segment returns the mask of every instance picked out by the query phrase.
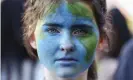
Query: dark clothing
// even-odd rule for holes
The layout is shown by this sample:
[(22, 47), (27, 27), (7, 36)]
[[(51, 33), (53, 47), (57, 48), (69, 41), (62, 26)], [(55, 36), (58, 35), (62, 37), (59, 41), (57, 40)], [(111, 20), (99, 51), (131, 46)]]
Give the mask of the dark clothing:
[[(24, 11), (23, 6), (24, 0), (4, 0), (1, 4), (1, 56), (2, 60), (1, 65), (2, 63), (1, 67), (2, 65), (1, 69), (2, 80), (27, 80), (25, 79), (27, 78), (22, 78), (23, 75), (23, 77), (27, 76), (28, 72), (30, 72), (30, 70), (29, 71), (27, 70), (24, 71), (23, 66), (27, 66), (26, 67), (25, 69), (29, 68), (28, 67), (27, 63), (24, 65), (23, 60), (25, 60), (25, 58), (28, 58), (28, 54), (26, 50), (23, 45), (22, 34), (22, 23), (21, 19), (22, 21), (23, 9)], [(29, 62), (29, 64), (32, 64), (32, 63)], [(28, 80), (30, 80), (30, 79), (26, 79)], [(32, 66), (34, 65), (30, 65)], [(28, 73), (30, 74), (32, 73)], [(32, 78), (31, 80), (33, 80)]]
[(132, 39), (125, 45), (124, 46), (122, 49), (121, 54), (119, 61), (119, 64), (117, 65), (119, 65), (116, 72), (115, 77), (115, 79), (113, 80), (133, 80), (133, 39)]
[(2, 60), (5, 58), (9, 57), (12, 58), (16, 58), (20, 59), (24, 57), (28, 56), (26, 51), (23, 45), (22, 36), (22, 22), (21, 22), (23, 10), (23, 6), (24, 0), (4, 0), (1, 5), (1, 44), (2, 44), (1, 46)]

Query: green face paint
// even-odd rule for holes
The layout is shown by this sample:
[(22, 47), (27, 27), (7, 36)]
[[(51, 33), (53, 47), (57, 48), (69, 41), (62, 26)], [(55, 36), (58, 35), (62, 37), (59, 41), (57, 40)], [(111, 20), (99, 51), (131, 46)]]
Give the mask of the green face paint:
[(90, 61), (91, 57), (93, 57), (97, 43), (97, 37), (95, 33), (90, 34), (92, 35), (87, 34), (89, 35), (85, 37), (81, 37), (79, 38), (81, 42), (85, 47), (87, 51), (87, 53), (85, 57), (85, 59), (87, 62)]
[(68, 10), (74, 15), (80, 17), (93, 18), (93, 14), (91, 13), (93, 13), (90, 8), (91, 7), (84, 6), (86, 5), (80, 2), (75, 2), (77, 3), (71, 4), (66, 5), (68, 6)]
[[(75, 2), (72, 4), (68, 3), (64, 3), (68, 5), (66, 5), (67, 7), (69, 12), (78, 17), (84, 17), (89, 18), (93, 18), (93, 13), (90, 6), (88, 6), (85, 4), (78, 1), (79, 2)], [(56, 3), (58, 4), (53, 4), (48, 6), (46, 9), (46, 11), (45, 16), (55, 13), (57, 8), (60, 6), (61, 2)]]
[(35, 36), (36, 36), (38, 40), (44, 39), (46, 35), (42, 32), (44, 32), (42, 28), (42, 27), (45, 21), (39, 20), (38, 20), (35, 32)]

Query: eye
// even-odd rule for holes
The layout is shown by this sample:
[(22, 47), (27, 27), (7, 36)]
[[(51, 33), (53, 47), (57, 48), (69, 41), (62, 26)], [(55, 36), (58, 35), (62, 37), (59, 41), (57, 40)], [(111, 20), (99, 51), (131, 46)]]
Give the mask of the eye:
[(83, 29), (77, 29), (73, 30), (72, 34), (76, 36), (84, 36), (88, 34), (88, 31)]
[(48, 28), (47, 30), (48, 32), (53, 34), (57, 33), (61, 33), (60, 32), (57, 28)]

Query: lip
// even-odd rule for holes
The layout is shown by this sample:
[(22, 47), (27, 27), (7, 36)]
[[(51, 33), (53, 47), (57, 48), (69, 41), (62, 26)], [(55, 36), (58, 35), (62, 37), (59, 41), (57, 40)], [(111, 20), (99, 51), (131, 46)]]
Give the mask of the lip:
[(69, 61), (67, 62), (71, 61), (69, 62), (73, 61), (77, 62), (78, 60), (74, 58), (64, 58), (66, 57), (63, 58), (55, 59), (55, 61)]
[(64, 58), (55, 59), (55, 64), (60, 66), (63, 67), (73, 67), (77, 65), (78, 61), (77, 59), (73, 58), (68, 58), (64, 57)]

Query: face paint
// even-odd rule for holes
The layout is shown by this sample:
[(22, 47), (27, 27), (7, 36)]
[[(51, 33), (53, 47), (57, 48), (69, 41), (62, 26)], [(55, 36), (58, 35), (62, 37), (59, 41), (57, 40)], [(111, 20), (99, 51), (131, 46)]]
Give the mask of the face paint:
[[(74, 77), (83, 72), (90, 67), (94, 58), (95, 49), (97, 45), (99, 37), (99, 34), (97, 26), (93, 20), (94, 20), (94, 17), (91, 8), (84, 6), (86, 5), (80, 2), (76, 3), (75, 3), (72, 5), (65, 2), (63, 2), (59, 4), (55, 10), (50, 12), (44, 19), (38, 22), (35, 32), (36, 43), (37, 47), (37, 51), (39, 59), (41, 62), (49, 71), (54, 72), (60, 77), (66, 78), (70, 77)], [(73, 50), (67, 51), (66, 52), (67, 48), (73, 48)], [(84, 13), (84, 15), (82, 11), (86, 11)]]

